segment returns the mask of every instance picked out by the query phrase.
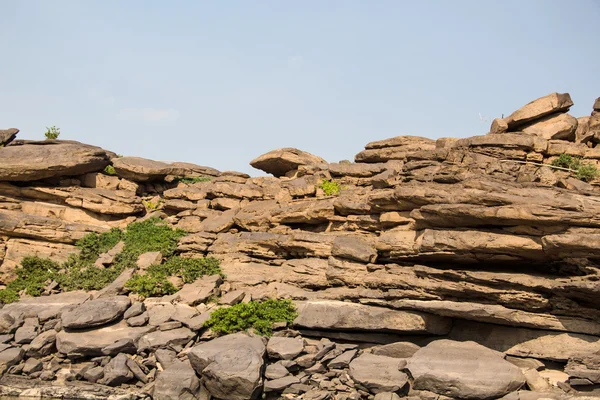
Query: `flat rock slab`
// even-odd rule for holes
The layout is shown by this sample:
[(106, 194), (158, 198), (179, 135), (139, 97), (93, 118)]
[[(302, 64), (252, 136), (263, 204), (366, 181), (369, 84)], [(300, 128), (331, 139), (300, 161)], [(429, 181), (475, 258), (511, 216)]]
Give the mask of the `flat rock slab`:
[(451, 397), (465, 399), (484, 399), (500, 397), (517, 390), (525, 384), (525, 377), (519, 368), (505, 360), (502, 353), (489, 349), (474, 342), (460, 342), (444, 339), (435, 341), (415, 353), (409, 361), (407, 367), (414, 379), (413, 388), (419, 390), (426, 390)]
[(130, 306), (131, 302), (129, 298), (125, 296), (115, 296), (106, 298), (87, 301), (71, 310), (63, 312), (61, 316), (62, 323), (64, 328), (73, 329), (81, 329), (104, 325), (121, 317)]
[(56, 318), (65, 308), (74, 307), (86, 301), (91, 298), (90, 294), (80, 291), (72, 291), (48, 296), (25, 298), (18, 302), (5, 305), (2, 310), (8, 313), (14, 317), (38, 317), (41, 322), (51, 319)]
[(177, 361), (158, 374), (155, 383), (153, 394), (153, 398), (164, 400), (176, 400), (189, 398), (190, 399), (195, 398), (202, 399), (206, 397), (201, 397), (201, 393), (205, 393), (206, 389), (202, 386), (194, 370), (188, 362), (183, 362)]
[(315, 300), (297, 303), (298, 317), (294, 320), (294, 325), (301, 328), (340, 330), (380, 330), (390, 332), (395, 332), (415, 334), (424, 334), (428, 333), (442, 335), (448, 333), (451, 327), (451, 319), (423, 313), (393, 310), (385, 308), (340, 301)]
[(262, 371), (264, 362), (265, 346), (262, 338), (249, 336), (243, 333), (239, 333), (221, 337), (196, 346), (189, 352), (188, 357), (197, 374), (203, 377), (204, 384), (213, 397), (234, 400), (245, 400), (257, 398), (260, 393), (262, 385)]
[(218, 176), (220, 172), (212, 168), (200, 166), (188, 163), (174, 163), (170, 164), (138, 157), (120, 157), (112, 160), (117, 176), (136, 182), (141, 182), (162, 181), (167, 175), (182, 176)]
[(31, 181), (55, 177), (74, 176), (103, 170), (110, 162), (110, 153), (98, 147), (88, 145), (73, 141), (48, 141), (46, 142), (32, 142), (20, 145), (13, 145), (5, 147), (0, 147), (0, 181)]
[(358, 382), (367, 388), (371, 393), (390, 392), (396, 392), (403, 388), (408, 382), (408, 375), (400, 371), (406, 364), (405, 360), (365, 353), (356, 358), (349, 364), (350, 370), (350, 375), (354, 381)]
[(145, 334), (155, 329), (155, 327), (129, 327), (124, 320), (118, 323), (96, 329), (81, 331), (60, 331), (56, 336), (56, 347), (59, 352), (70, 357), (95, 356), (103, 355), (102, 349), (111, 345), (121, 340), (130, 339), (135, 343)]
[(153, 350), (171, 345), (178, 345), (182, 346), (188, 343), (196, 334), (185, 326), (180, 328), (163, 331), (155, 331), (147, 334), (141, 337), (138, 343), (138, 351)]
[(279, 177), (283, 176), (288, 172), (292, 171), (303, 165), (326, 164), (326, 161), (320, 157), (311, 154), (294, 148), (282, 148), (271, 151), (260, 156), (251, 161), (250, 165), (255, 168), (274, 175), (274, 176)]
[(304, 350), (304, 341), (302, 338), (280, 337), (271, 337), (268, 342), (267, 347), (267, 351), (270, 358), (288, 360), (294, 359), (297, 356)]

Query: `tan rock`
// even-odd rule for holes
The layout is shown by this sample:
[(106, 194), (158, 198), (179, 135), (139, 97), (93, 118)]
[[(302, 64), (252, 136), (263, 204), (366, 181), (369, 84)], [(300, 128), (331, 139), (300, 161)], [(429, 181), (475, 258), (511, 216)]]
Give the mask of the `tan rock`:
[(250, 165), (265, 172), (272, 174), (277, 177), (283, 176), (302, 165), (306, 165), (326, 163), (324, 159), (306, 152), (293, 148), (282, 148), (271, 151), (260, 156), (251, 161)]
[(177, 176), (216, 176), (220, 173), (213, 168), (199, 166), (187, 163), (172, 163), (170, 164), (158, 161), (150, 160), (138, 157), (120, 157), (112, 160), (117, 176), (136, 182), (151, 182), (164, 180), (168, 175)]
[(508, 131), (508, 124), (505, 119), (499, 118), (495, 118), (492, 122), (490, 129), (490, 134), (499, 134), (504, 133)]
[(517, 110), (507, 117), (505, 118), (509, 131), (513, 131), (517, 128), (522, 126), (527, 123), (533, 121), (550, 114), (567, 111), (573, 104), (573, 103), (568, 93), (561, 94), (557, 93), (553, 93), (546, 96), (536, 99)]
[(370, 143), (365, 146), (365, 150), (362, 151), (355, 156), (356, 163), (380, 163), (392, 160), (405, 160), (410, 154), (424, 150), (434, 150), (436, 145), (434, 140), (413, 136), (401, 136), (397, 137)]
[(575, 135), (578, 125), (578, 120), (574, 117), (566, 113), (561, 113), (559, 114), (552, 114), (542, 118), (520, 128), (524, 133), (531, 134), (542, 137), (546, 139), (557, 139), (571, 141), (575, 141), (576, 135)]
[(578, 122), (576, 133), (576, 138), (575, 142), (580, 143), (585, 143), (589, 141), (594, 135), (588, 135), (589, 127), (589, 121), (591, 117), (587, 116), (577, 118)]
[(108, 175), (101, 173), (96, 172), (94, 173), (85, 174), (82, 178), (82, 186), (90, 188), (98, 188), (103, 189), (116, 190), (119, 188), (120, 180), (118, 177)]
[(12, 141), (14, 140), (19, 131), (18, 129), (14, 128), (8, 128), (10, 129), (0, 130), (0, 147), (6, 146), (7, 145)]
[(294, 320), (294, 325), (299, 328), (341, 330), (384, 330), (388, 332), (394, 332), (408, 334), (421, 334), (430, 333), (442, 335), (449, 331), (451, 324), (451, 320), (444, 318), (422, 313), (405, 312), (347, 302), (322, 300), (309, 301), (297, 303), (298, 317)]
[(40, 142), (29, 142), (22, 144), (14, 143), (10, 146), (0, 147), (0, 181), (31, 181), (54, 177), (74, 176), (102, 170), (109, 163), (110, 153), (98, 147), (83, 144), (73, 141), (44, 141)]

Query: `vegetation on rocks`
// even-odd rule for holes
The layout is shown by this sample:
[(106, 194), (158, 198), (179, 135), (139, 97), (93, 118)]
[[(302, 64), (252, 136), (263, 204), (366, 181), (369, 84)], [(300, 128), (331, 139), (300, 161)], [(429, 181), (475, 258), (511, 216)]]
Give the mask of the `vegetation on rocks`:
[(46, 139), (48, 139), (53, 140), (58, 138), (60, 134), (60, 128), (55, 127), (57, 126), (53, 126), (51, 127), (47, 127), (45, 134)]
[(589, 163), (583, 162), (581, 157), (576, 156), (572, 156), (568, 154), (561, 154), (559, 157), (552, 161), (552, 165), (558, 167), (565, 168), (569, 169), (573, 171), (576, 178), (586, 182), (589, 182), (599, 177), (600, 177), (600, 172), (595, 165)]
[(107, 175), (112, 176), (116, 175), (116, 172), (113, 166), (112, 165), (108, 165), (104, 168), (103, 173)]
[(193, 184), (203, 182), (208, 182), (212, 180), (212, 177), (206, 176), (196, 176), (194, 177), (178, 177), (177, 180), (178, 182), (190, 185)]
[[(162, 264), (150, 266), (144, 275), (135, 275), (125, 286), (144, 297), (171, 294), (178, 290), (168, 281), (168, 277), (177, 276), (185, 283), (189, 283), (204, 275), (221, 273), (218, 260), (211, 258), (183, 258), (174, 255), (179, 239), (187, 234), (183, 230), (173, 229), (160, 219), (152, 218), (145, 221), (130, 224), (125, 231), (115, 228), (103, 233), (90, 233), (76, 243), (81, 253), (72, 256), (62, 265), (51, 260), (37, 257), (27, 257), (22, 260), (21, 267), (16, 269), (17, 278), (8, 284), (6, 288), (0, 291), (0, 302), (7, 303), (18, 301), (20, 291), (25, 290), (28, 295), (35, 296), (42, 295), (43, 288), (54, 280), (63, 291), (82, 290), (99, 290), (114, 281), (125, 268), (135, 268), (138, 257), (145, 252), (160, 252), (166, 261)], [(107, 252), (121, 241), (125, 244), (123, 250), (115, 256), (113, 264), (105, 268), (94, 265), (100, 254)]]
[(262, 302), (251, 301), (247, 303), (240, 303), (228, 308), (222, 308), (214, 311), (204, 325), (219, 334), (227, 334), (240, 331), (244, 331), (252, 328), (257, 334), (268, 336), (272, 335), (272, 327), (274, 322), (284, 322), (291, 323), (298, 316), (294, 304), (289, 300), (276, 300), (270, 299)]
[(152, 210), (154, 211), (159, 209), (162, 203), (160, 200), (156, 202), (151, 200), (142, 200), (142, 203), (147, 209)]
[(340, 193), (341, 187), (339, 183), (333, 180), (322, 180), (319, 185), (319, 188), (323, 190), (324, 194), (328, 196), (337, 195)]

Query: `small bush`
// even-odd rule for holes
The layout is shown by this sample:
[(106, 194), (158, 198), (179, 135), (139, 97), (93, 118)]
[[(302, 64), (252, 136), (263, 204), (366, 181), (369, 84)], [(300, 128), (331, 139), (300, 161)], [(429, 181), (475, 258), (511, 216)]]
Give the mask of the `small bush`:
[(559, 157), (552, 161), (551, 165), (558, 167), (567, 168), (573, 171), (576, 178), (586, 182), (589, 182), (599, 177), (600, 177), (600, 172), (595, 165), (588, 163), (583, 162), (581, 157), (577, 156), (573, 156), (566, 154), (561, 154)]
[(177, 181), (189, 185), (201, 182), (208, 182), (212, 180), (212, 177), (204, 176), (199, 176), (195, 177), (181, 177), (177, 178)]
[(127, 288), (145, 298), (148, 297), (154, 297), (168, 295), (177, 292), (177, 288), (172, 283), (167, 280), (167, 276), (163, 275), (155, 275), (148, 273), (144, 275), (136, 275), (129, 280), (126, 284)]
[(147, 209), (155, 211), (159, 209), (162, 203), (160, 199), (158, 202), (154, 202), (151, 200), (142, 200), (142, 203)]
[(252, 301), (248, 303), (240, 303), (228, 308), (222, 308), (214, 311), (204, 325), (219, 334), (227, 334), (239, 331), (243, 331), (253, 328), (258, 334), (268, 336), (272, 335), (272, 325), (276, 322), (284, 322), (291, 323), (296, 318), (297, 314), (294, 304), (289, 300), (267, 300), (263, 302), (258, 302)]
[(333, 180), (322, 180), (319, 186), (322, 189), (326, 196), (338, 195), (340, 192), (341, 188), (338, 182), (337, 182)]
[(40, 296), (42, 290), (47, 284), (58, 276), (60, 265), (52, 260), (44, 259), (34, 256), (27, 256), (21, 262), (21, 267), (15, 270), (17, 278), (9, 283), (6, 288), (0, 291), (0, 300), (3, 303), (10, 303), (19, 300), (19, 292), (25, 289), (27, 294), (33, 296)]
[(59, 137), (60, 133), (60, 128), (58, 128), (54, 126), (50, 127), (47, 127), (45, 134), (46, 139), (52, 139), (50, 140), (56, 139)]
[(112, 176), (116, 175), (116, 172), (113, 166), (112, 165), (108, 165), (104, 168), (103, 172), (104, 174)]

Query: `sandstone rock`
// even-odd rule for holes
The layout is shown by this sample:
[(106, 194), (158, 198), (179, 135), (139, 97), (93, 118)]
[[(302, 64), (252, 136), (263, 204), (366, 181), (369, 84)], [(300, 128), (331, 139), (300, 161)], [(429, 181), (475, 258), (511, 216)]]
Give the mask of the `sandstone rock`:
[(384, 392), (376, 394), (373, 400), (400, 400), (400, 398), (396, 393), (390, 392)]
[(354, 349), (346, 351), (332, 360), (328, 364), (328, 368), (342, 369), (347, 368), (349, 364), (355, 356), (358, 350)]
[(135, 268), (128, 268), (123, 270), (115, 280), (95, 294), (94, 298), (98, 299), (101, 298), (108, 298), (123, 295), (129, 292), (129, 288), (126, 288), (126, 283), (134, 276), (135, 272)]
[(141, 253), (136, 262), (137, 267), (141, 270), (145, 270), (152, 265), (159, 264), (162, 262), (162, 256), (161, 252), (155, 251), (157, 252), (147, 252), (142, 254)]
[(444, 318), (426, 314), (399, 311), (347, 302), (319, 300), (297, 303), (298, 315), (294, 322), (296, 327), (316, 329), (351, 330), (384, 330), (388, 332), (419, 334), (430, 333), (444, 335), (449, 331), (451, 324), (450, 320)]
[(246, 295), (245, 291), (239, 290), (235, 290), (223, 295), (222, 295), (218, 302), (221, 304), (229, 305), (231, 306), (239, 303), (243, 300)]
[(206, 301), (210, 296), (214, 294), (218, 287), (222, 282), (222, 278), (218, 275), (214, 275), (210, 276), (204, 276), (189, 284), (185, 284), (182, 289), (173, 295), (174, 298), (183, 303), (194, 306)]
[(513, 131), (517, 128), (531, 121), (533, 121), (550, 114), (567, 111), (573, 104), (569, 94), (553, 93), (537, 99), (529, 103), (517, 110), (507, 117), (505, 118), (509, 131)]
[(23, 344), (30, 343), (37, 336), (39, 327), (39, 323), (37, 318), (25, 318), (23, 325), (16, 330), (14, 339), (17, 344)]
[(367, 388), (371, 393), (390, 392), (397, 392), (404, 388), (408, 381), (408, 376), (399, 370), (406, 365), (406, 362), (399, 359), (365, 353), (351, 361), (349, 366), (352, 379)]
[(292, 148), (281, 148), (264, 154), (256, 158), (250, 162), (251, 166), (278, 177), (280, 177), (302, 165), (306, 165), (326, 163), (326, 161), (321, 158), (300, 150)]
[(12, 141), (14, 140), (19, 131), (18, 129), (14, 128), (10, 128), (5, 130), (0, 130), (0, 147), (3, 147), (7, 145)]
[(524, 133), (536, 135), (548, 139), (558, 139), (562, 140), (575, 141), (575, 133), (578, 126), (578, 122), (576, 118), (566, 113), (561, 113), (557, 114), (552, 114), (535, 121), (532, 123), (520, 128)]
[(27, 357), (43, 357), (48, 355), (55, 351), (55, 344), (57, 332), (51, 329), (41, 333), (32, 340), (26, 353)]
[(397, 342), (373, 348), (372, 354), (396, 358), (409, 358), (420, 349), (420, 346), (410, 342)]
[(41, 323), (50, 319), (57, 318), (63, 310), (70, 309), (90, 299), (91, 295), (81, 291), (74, 291), (72, 292), (67, 292), (41, 297), (33, 297), (21, 299), (19, 302), (8, 304), (3, 307), (2, 311), (10, 313), (13, 316), (20, 316), (24, 318), (29, 317), (37, 317)]
[(18, 364), (23, 358), (25, 351), (20, 347), (10, 347), (1, 351), (0, 352), (0, 374), (2, 374), (9, 368), (14, 365)]
[(47, 178), (80, 175), (90, 172), (101, 171), (109, 162), (109, 153), (98, 147), (91, 146), (72, 141), (54, 141), (50, 142), (31, 142), (20, 145), (14, 144), (7, 147), (0, 147), (0, 181), (28, 181), (39, 180)]
[(218, 338), (206, 343), (200, 344), (193, 347), (187, 356), (196, 372), (203, 377), (203, 381), (210, 394), (218, 398), (225, 398), (233, 400), (242, 400), (255, 398), (259, 395), (262, 384), (261, 373), (264, 361), (265, 345), (260, 337), (250, 337), (242, 333), (238, 333)]
[(168, 400), (185, 400), (208, 399), (206, 390), (201, 384), (194, 370), (188, 362), (177, 361), (158, 374), (153, 392), (153, 398)]
[(430, 139), (413, 136), (400, 136), (367, 144), (364, 150), (355, 156), (356, 163), (377, 163), (386, 162), (390, 160), (405, 160), (408, 155), (414, 152), (424, 150), (433, 150), (436, 148), (435, 141)]
[(268, 342), (267, 347), (267, 352), (270, 358), (288, 360), (294, 359), (297, 356), (304, 350), (304, 342), (302, 338), (278, 337), (271, 337)]
[(29, 374), (40, 371), (43, 369), (43, 365), (41, 361), (35, 358), (28, 358), (25, 362), (24, 366), (23, 367), (23, 373), (28, 374)]
[(107, 298), (92, 300), (86, 302), (69, 311), (63, 312), (61, 316), (63, 327), (73, 329), (80, 329), (93, 327), (103, 325), (116, 320), (121, 317), (131, 304), (131, 301), (126, 296), (117, 296)]
[(339, 236), (334, 239), (331, 251), (332, 256), (335, 256), (365, 263), (374, 263), (377, 257), (377, 251), (371, 240), (370, 242), (367, 237), (351, 236)]
[(66, 355), (71, 358), (76, 358), (86, 356), (96, 356), (103, 355), (102, 349), (120, 340), (126, 339), (130, 339), (135, 343), (144, 335), (154, 329), (153, 327), (128, 327), (124, 320), (121, 322), (91, 330), (81, 331), (60, 331), (56, 336), (56, 347), (59, 352)]
[(500, 397), (518, 389), (525, 383), (525, 378), (519, 368), (504, 360), (502, 354), (484, 347), (474, 342), (457, 342), (444, 339), (435, 341), (416, 352), (408, 362), (408, 367), (414, 379), (413, 388), (420, 390), (427, 390), (447, 396), (470, 399), (482, 399)]
[(265, 377), (268, 379), (272, 380), (282, 378), (286, 376), (290, 375), (290, 373), (286, 367), (279, 363), (274, 363), (276, 364), (271, 364), (266, 367), (265, 372)]
[(288, 376), (272, 380), (266, 380), (264, 383), (264, 393), (275, 392), (281, 392), (286, 388), (294, 384), (299, 384), (300, 380), (294, 376)]
[(168, 346), (177, 345), (183, 346), (195, 337), (195, 333), (186, 327), (179, 328), (165, 331), (157, 331), (146, 334), (139, 339), (137, 346), (139, 352), (143, 351), (152, 350)]
[(589, 124), (590, 116), (581, 117), (577, 118), (578, 123), (576, 133), (576, 137), (575, 142), (580, 143), (586, 143), (591, 140), (592, 140), (594, 136), (588, 134), (589, 128)]
[(111, 386), (116, 386), (126, 382), (134, 378), (133, 374), (127, 365), (128, 357), (124, 354), (119, 354), (111, 360), (105, 367), (103, 377), (100, 381), (100, 383)]
[(149, 324), (153, 326), (157, 326), (165, 322), (170, 321), (175, 311), (175, 306), (167, 301), (162, 301), (156, 304), (151, 302), (147, 298), (146, 302), (147, 306), (147, 311), (149, 319)]
[(145, 303), (141, 302), (135, 302), (127, 309), (123, 315), (123, 319), (127, 319), (141, 315), (142, 313), (146, 311)]
[(495, 118), (492, 122), (490, 129), (490, 134), (500, 134), (504, 133), (508, 131), (508, 124), (505, 119), (499, 118)]
[(193, 164), (185, 163), (175, 163), (169, 164), (158, 161), (150, 160), (138, 157), (120, 157), (112, 160), (113, 165), (118, 176), (136, 182), (152, 182), (164, 180), (167, 175), (180, 176), (217, 176), (219, 172), (211, 168), (198, 166)]
[(595, 354), (588, 354), (576, 357), (570, 359), (565, 367), (564, 372), (570, 375), (570, 379), (576, 378), (577, 379), (587, 379), (592, 384), (600, 384), (600, 352)]

